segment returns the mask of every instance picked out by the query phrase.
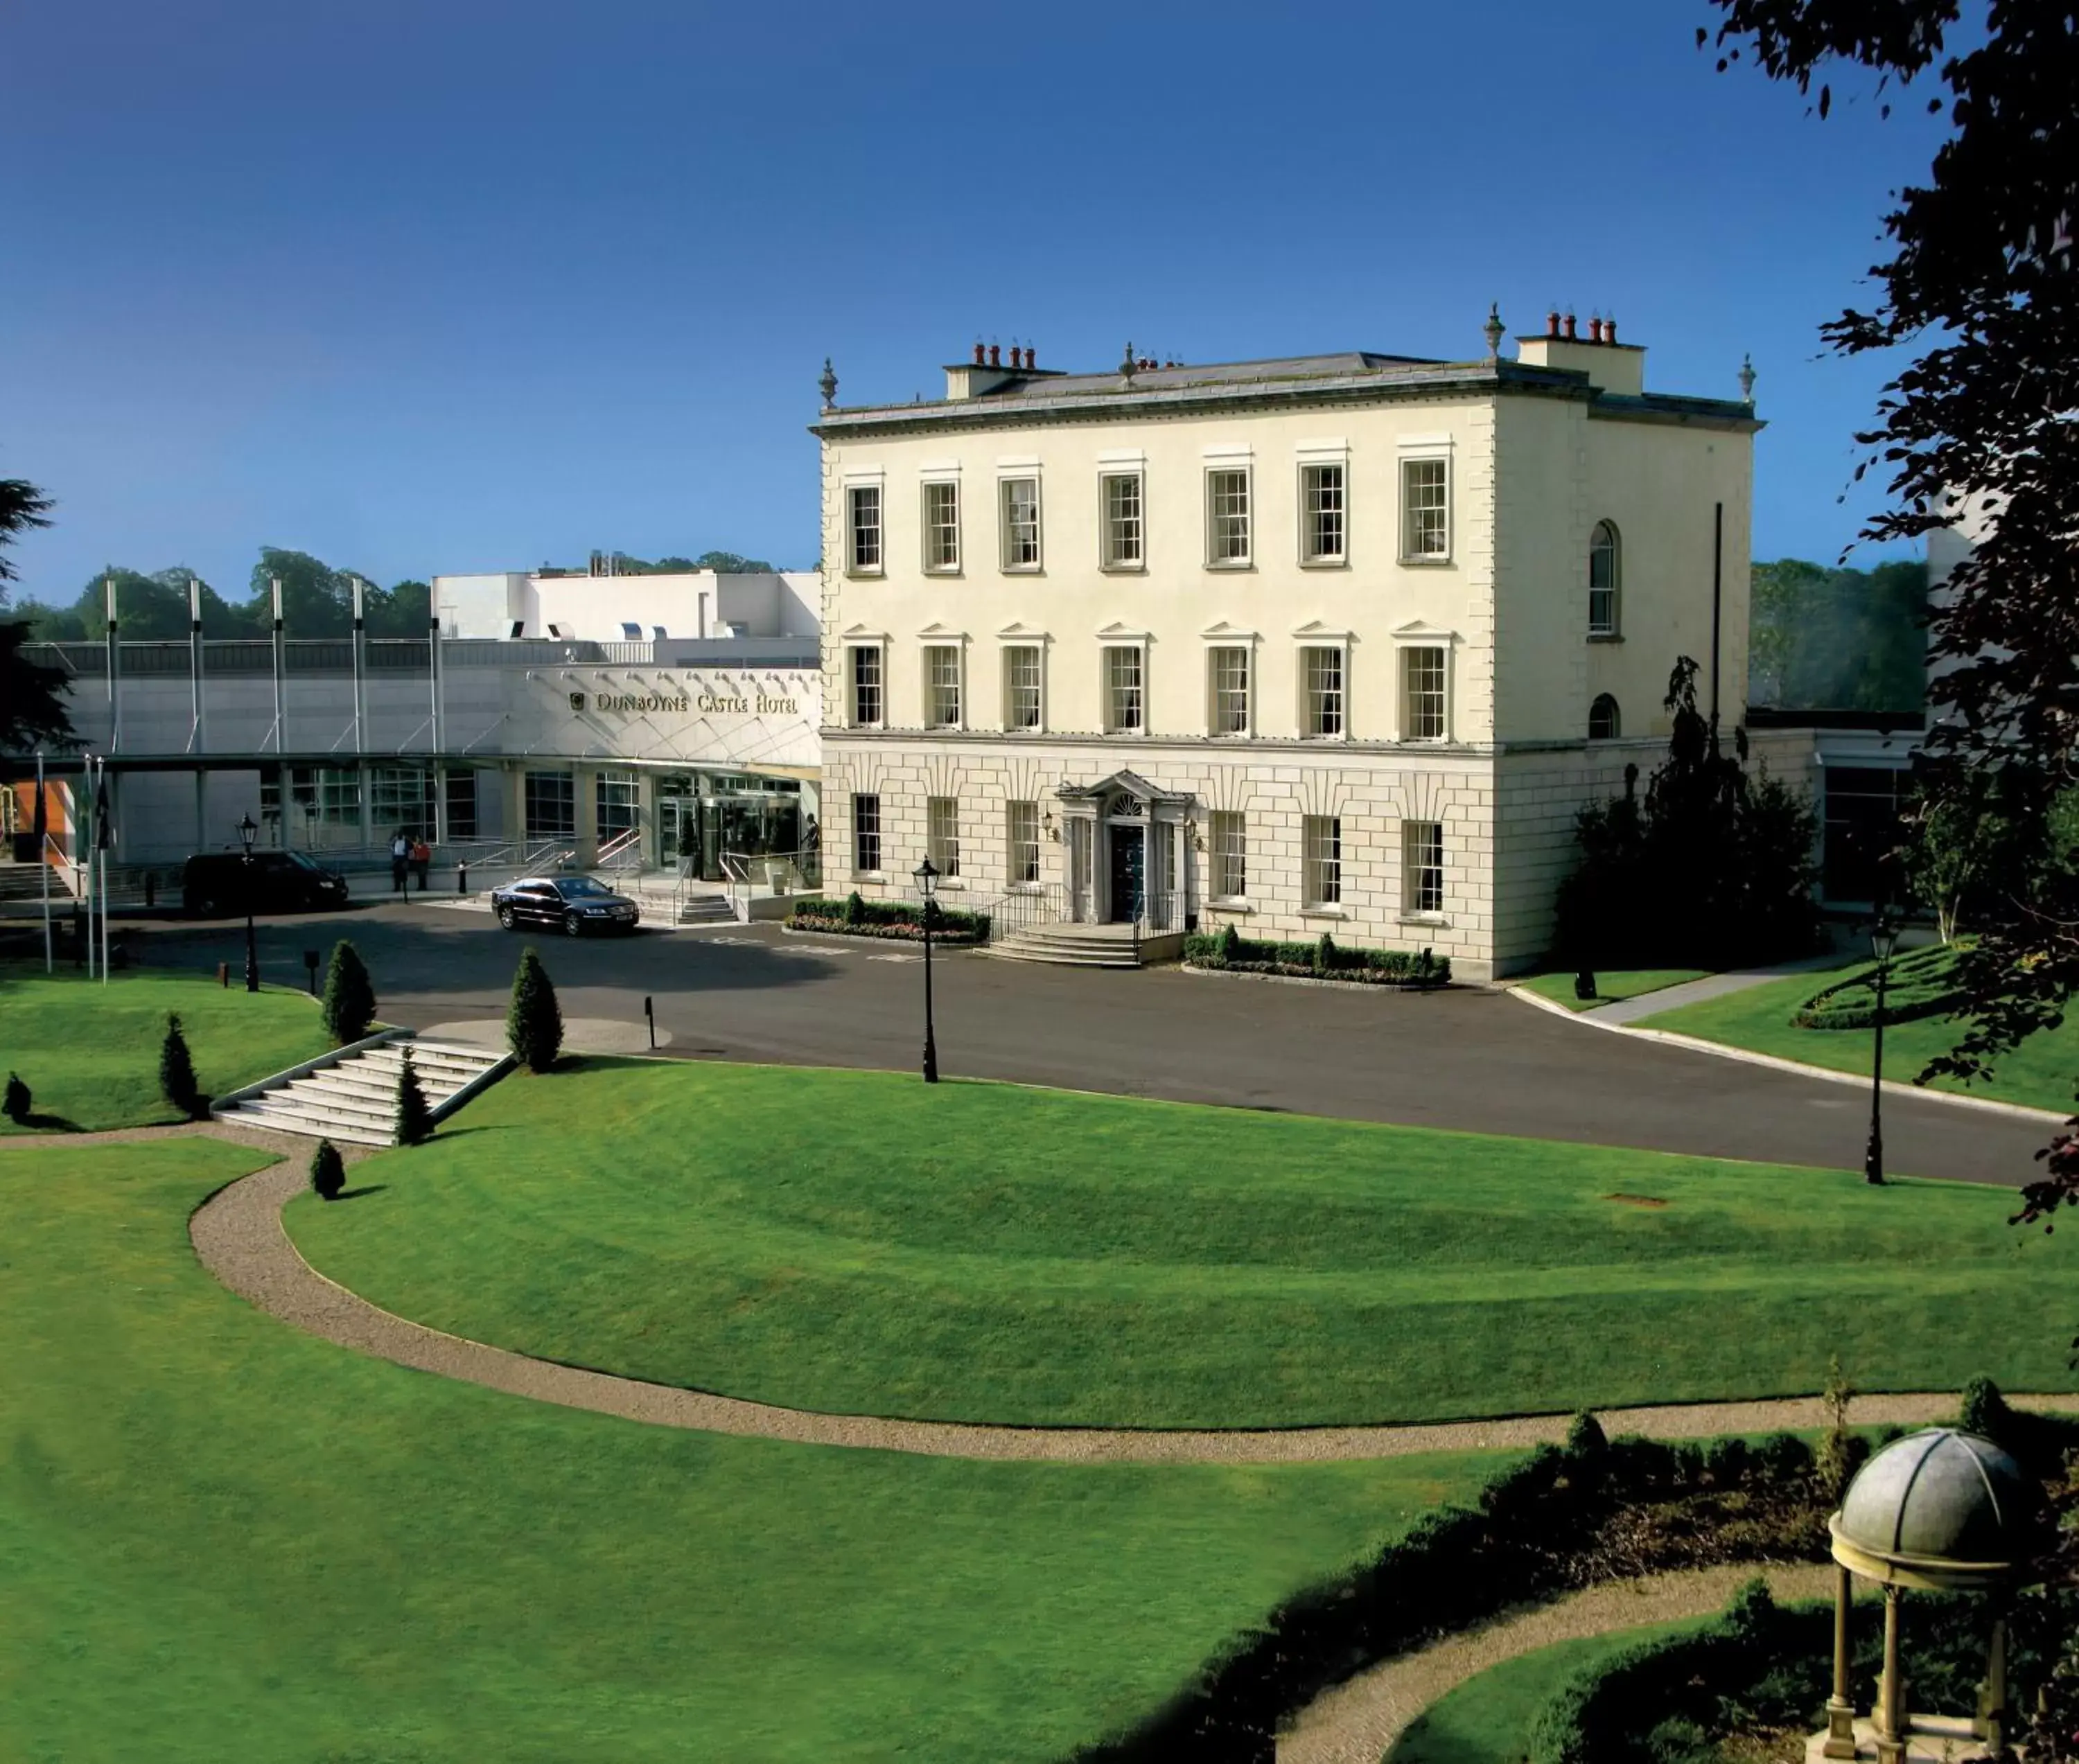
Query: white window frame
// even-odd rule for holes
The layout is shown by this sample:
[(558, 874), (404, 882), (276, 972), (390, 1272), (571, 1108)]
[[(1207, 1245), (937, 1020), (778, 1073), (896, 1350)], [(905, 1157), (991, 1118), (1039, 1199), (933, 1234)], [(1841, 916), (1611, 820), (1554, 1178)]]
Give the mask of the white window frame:
[[(880, 862), (885, 856), (881, 792), (852, 792), (850, 800), (851, 818), (851, 857), (854, 876), (878, 876), (885, 873)], [(871, 834), (876, 863), (870, 867), (861, 863), (863, 858), (860, 804), (872, 802), (873, 823)]]
[[(1001, 725), (1006, 732), (1015, 734), (1040, 734), (1047, 727), (1047, 646), (1044, 639), (1035, 635), (1001, 639), (998, 654), (1002, 699), (999, 709)], [(1014, 655), (1029, 650), (1035, 659), (1036, 721), (1023, 725), (1014, 719), (1014, 693), (1016, 688), (1013, 675)]]
[[(1319, 742), (1347, 742), (1350, 738), (1350, 654), (1348, 637), (1309, 634), (1295, 639), (1296, 726), (1301, 740)], [(1310, 663), (1312, 651), (1335, 654), (1338, 667), (1339, 728), (1332, 732), (1318, 730), (1313, 725), (1313, 693)]]
[[(920, 641), (920, 668), (923, 692), (922, 725), (928, 729), (960, 729), (966, 727), (967, 702), (964, 645), (956, 639), (934, 634)], [(936, 675), (946, 655), (951, 655), (952, 717), (947, 718), (939, 714), (943, 707), (939, 696), (946, 684)]]
[(941, 880), (956, 881), (960, 877), (960, 800), (957, 796), (933, 796), (926, 798), (927, 840), (927, 855), (938, 871)]
[[(1104, 735), (1146, 736), (1149, 731), (1148, 646), (1145, 637), (1123, 638), (1115, 637), (1101, 640), (1099, 649), (1100, 676), (1100, 719)], [(1132, 727), (1123, 725), (1115, 718), (1112, 673), (1114, 654), (1126, 652), (1136, 658), (1138, 675), (1139, 722)]]
[(1301, 905), (1303, 912), (1340, 913), (1343, 909), (1343, 840), (1340, 815), (1309, 815), (1302, 817), (1302, 851)]
[[(1299, 562), (1303, 568), (1329, 569), (1347, 567), (1349, 560), (1351, 501), (1350, 494), (1351, 474), (1346, 451), (1302, 449), (1298, 465)], [(1313, 482), (1315, 474), (1332, 470), (1338, 474), (1341, 546), (1334, 552), (1316, 552), (1312, 546), (1314, 533)]]
[[(1147, 569), (1148, 520), (1145, 466), (1138, 461), (1106, 462), (1101, 459), (1098, 474), (1100, 569), (1106, 573), (1144, 574)], [(1130, 559), (1119, 556), (1115, 550), (1111, 492), (1113, 484), (1131, 481), (1135, 491), (1136, 512), (1132, 518), (1136, 527), (1135, 554)]]
[[(960, 482), (957, 476), (935, 474), (926, 477), (920, 485), (920, 526), (922, 544), (922, 568), (927, 575), (958, 576), (962, 571), (962, 547)], [(934, 495), (940, 491), (950, 495), (952, 518), (949, 526), (936, 519), (933, 506)], [(950, 555), (935, 555), (935, 549), (942, 534), (949, 536)]]
[[(1040, 805), (1035, 799), (1006, 799), (1005, 805), (1006, 884), (1009, 888), (1022, 891), (1040, 888), (1043, 874), (1043, 835)], [(1029, 811), (1029, 841), (1019, 825), (1022, 811)], [(1023, 858), (1029, 851), (1031, 874), (1025, 874)]]
[[(1253, 542), (1255, 508), (1253, 465), (1249, 457), (1209, 457), (1204, 463), (1203, 488), (1205, 568), (1217, 571), (1245, 571), (1254, 567)], [(1216, 481), (1238, 477), (1241, 485), (1242, 553), (1237, 556), (1220, 555), (1218, 525), (1223, 517), (1216, 508)]]
[[(1006, 574), (1037, 574), (1044, 568), (1044, 497), (1040, 472), (1036, 465), (999, 470), (997, 493), (1000, 570)], [(1014, 559), (1011, 504), (1014, 487), (1030, 484), (1032, 502), (1032, 557), (1029, 561)]]
[[(1444, 922), (1445, 868), (1443, 825), (1441, 821), (1403, 819), (1401, 823), (1401, 919), (1412, 922), (1437, 923)], [(1434, 904), (1425, 904), (1423, 898), (1424, 875), (1433, 867), (1436, 880)], [(1433, 863), (1430, 863), (1430, 835), (1433, 832)], [(1416, 851), (1417, 838), (1422, 841), (1422, 850)]]
[[(844, 503), (846, 574), (854, 578), (878, 578), (885, 575), (887, 550), (887, 511), (885, 481), (879, 476), (848, 479), (843, 486)], [(876, 558), (871, 564), (860, 562), (859, 499), (868, 494), (874, 499), (875, 516), (873, 529)]]
[[(1397, 464), (1399, 561), (1404, 565), (1423, 566), (1449, 565), (1454, 555), (1454, 471), (1449, 445), (1403, 440)], [(1433, 466), (1440, 467), (1442, 481), (1441, 550), (1417, 550), (1413, 542), (1416, 536), (1415, 511), (1411, 495), (1410, 475), (1416, 468)]]
[[(1239, 810), (1210, 810), (1207, 830), (1208, 905), (1246, 904), (1248, 898), (1248, 839), (1246, 813)], [(1239, 881), (1240, 887), (1224, 886)]]
[[(1232, 738), (1254, 735), (1257, 700), (1253, 647), (1245, 640), (1232, 637), (1207, 640), (1206, 646), (1207, 676), (1206, 726), (1208, 737)], [(1240, 726), (1227, 727), (1222, 715), (1222, 694), (1235, 689), (1221, 683), (1223, 658), (1240, 657)]]
[[(1591, 533), (1588, 564), (1588, 613), (1587, 634), (1591, 639), (1611, 640), (1621, 636), (1622, 565), (1622, 544), (1621, 533), (1614, 523), (1606, 519), (1597, 520)], [(1595, 582), (1596, 558), (1603, 547), (1598, 544), (1598, 537), (1605, 533), (1608, 538), (1609, 580), (1605, 587), (1598, 587)], [(1607, 596), (1606, 616), (1600, 624), (1596, 616), (1598, 596)]]
[[(1449, 745), (1457, 739), (1455, 727), (1456, 707), (1455, 677), (1458, 640), (1455, 633), (1417, 627), (1394, 633), (1395, 653), (1392, 688), (1393, 740), (1429, 746)], [(1412, 734), (1408, 673), (1409, 650), (1441, 650), (1443, 653), (1443, 734), (1436, 737), (1417, 737)]]
[[(857, 729), (874, 729), (888, 728), (889, 689), (889, 646), (885, 638), (846, 640), (845, 677), (843, 684), (847, 727)], [(857, 657), (860, 651), (872, 651), (878, 659), (879, 718), (868, 720), (859, 714), (858, 665)]]

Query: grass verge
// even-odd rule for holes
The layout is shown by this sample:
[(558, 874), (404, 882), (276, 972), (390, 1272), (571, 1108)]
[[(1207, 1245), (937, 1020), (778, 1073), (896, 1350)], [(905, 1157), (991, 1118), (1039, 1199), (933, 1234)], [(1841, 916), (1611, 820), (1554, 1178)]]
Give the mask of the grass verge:
[(0, 1149), (0, 1439), (1, 1755), (212, 1764), (232, 1758), (330, 1764), (439, 1764), (471, 1758), (556, 1764), (688, 1758), (1049, 1760), (1146, 1713), (1277, 1601), (1395, 1538), (1426, 1509), (1470, 1495), (1504, 1455), (1272, 1468), (992, 1465), (683, 1433), (535, 1404), (368, 1360), (292, 1331), (227, 1294), (198, 1266), (185, 1235), (190, 1210), (260, 1156), (210, 1139), (136, 1146), (20, 1143)]
[(1533, 1728), (1548, 1702), (1571, 1680), (1634, 1645), (1695, 1630), (1712, 1620), (1704, 1619), (1650, 1625), (1562, 1641), (1501, 1662), (1466, 1680), (1429, 1707), (1405, 1731), (1387, 1756), (1386, 1764), (1521, 1764), (1529, 1754)]
[[(15, 1070), (32, 1090), (40, 1127), (92, 1131), (174, 1122), (182, 1118), (159, 1095), (158, 1062), (168, 1013), (179, 1014), (203, 1094), (221, 1094), (325, 1051), (331, 1046), (314, 1001), (294, 990), (266, 987), (257, 995), (219, 986), (211, 977), (148, 971), (118, 972), (106, 984), (64, 970), (46, 977), (40, 964), (0, 964), (0, 1078)], [(0, 1117), (0, 1134), (23, 1131)]]
[[(1873, 1064), (1873, 1031), (1868, 1030), (1807, 1030), (1792, 1026), (1791, 1015), (1805, 1000), (1870, 967), (1864, 959), (1835, 969), (1805, 973), (1638, 1019), (1635, 1026), (1676, 1032), (1826, 1068), (1867, 1076)], [(2075, 1076), (2079, 1076), (2079, 1021), (2069, 1017), (2060, 1028), (2039, 1033), (1998, 1062), (1993, 1079), (1968, 1085), (1944, 1077), (1930, 1087), (2068, 1113), (2073, 1108)], [(1960, 1037), (1963, 1026), (1947, 1018), (1937, 1017), (1887, 1025), (1884, 1035), (1884, 1076), (1901, 1083), (1914, 1083), (1932, 1056), (1947, 1051)]]
[(1533, 976), (1514, 982), (1547, 1000), (1577, 1012), (1625, 1000), (1708, 976), (1709, 970), (1675, 970), (1596, 971), (1594, 976), (1596, 988), (1595, 997), (1583, 1001), (1575, 996), (1575, 976), (1572, 972)]
[(2013, 1390), (2072, 1387), (2056, 1331), (2014, 1331), (2014, 1315), (2059, 1313), (2067, 1285), (2054, 1246), (2006, 1226), (2012, 1195), (1989, 1187), (1908, 1181), (1873, 1189), (1857, 1175), (964, 1082), (929, 1087), (896, 1074), (598, 1060), (548, 1077), (507, 1080), (429, 1145), (358, 1166), (355, 1180), (382, 1191), (343, 1205), (292, 1202), (288, 1228), (315, 1266), (383, 1306), (437, 1327), (532, 1353), (653, 1380), (822, 1411), (1025, 1423), (1245, 1427), (1425, 1419), (1818, 1390), (1833, 1352), (1864, 1389), (1953, 1388), (1981, 1370)]

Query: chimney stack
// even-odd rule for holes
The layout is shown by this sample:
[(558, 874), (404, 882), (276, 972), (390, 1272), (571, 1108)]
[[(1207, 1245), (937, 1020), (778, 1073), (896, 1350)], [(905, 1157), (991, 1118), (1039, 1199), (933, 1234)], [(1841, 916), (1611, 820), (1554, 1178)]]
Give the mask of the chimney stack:
[(1558, 339), (1561, 333), (1561, 320), (1559, 314), (1556, 307), (1548, 311), (1546, 335), (1549, 338)]
[(1612, 316), (1605, 319), (1604, 324), (1604, 341), (1606, 344), (1613, 345), (1617, 342), (1616, 320)]
[(1564, 316), (1562, 335), (1566, 341), (1577, 341), (1576, 320), (1574, 314), (1570, 311)]
[(987, 365), (992, 367), (1001, 366), (1001, 353), (1000, 346), (992, 343), (989, 347), (989, 360)]
[(978, 339), (973, 346), (973, 362), (975, 366), (985, 366), (985, 353), (984, 345)]

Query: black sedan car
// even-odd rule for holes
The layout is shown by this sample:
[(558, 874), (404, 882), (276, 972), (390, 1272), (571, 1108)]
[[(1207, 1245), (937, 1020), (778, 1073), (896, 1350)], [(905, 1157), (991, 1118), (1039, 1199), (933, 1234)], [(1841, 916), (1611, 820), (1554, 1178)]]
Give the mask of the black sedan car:
[(525, 878), (493, 890), (492, 906), (500, 925), (509, 930), (533, 927), (558, 929), (573, 937), (596, 930), (632, 933), (638, 927), (639, 904), (609, 889), (588, 876)]
[(335, 909), (348, 902), (348, 884), (337, 872), (323, 867), (303, 852), (270, 851), (202, 854), (188, 858), (183, 867), (182, 886), (183, 909), (191, 916), (205, 918), (251, 912), (264, 913)]

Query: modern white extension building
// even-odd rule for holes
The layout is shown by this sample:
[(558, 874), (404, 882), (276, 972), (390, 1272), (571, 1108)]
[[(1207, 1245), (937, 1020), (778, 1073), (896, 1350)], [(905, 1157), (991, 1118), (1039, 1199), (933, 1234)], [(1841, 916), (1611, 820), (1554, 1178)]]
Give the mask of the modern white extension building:
[[(1491, 316), (1483, 356), (1458, 362), (1359, 353), (1197, 366), (1134, 358), (1096, 374), (1042, 370), (1019, 349), (949, 366), (941, 400), (839, 407), (827, 371), (822, 418), (824, 886), (896, 897), (927, 855), (966, 899), (1027, 920), (1137, 926), (1144, 939), (1233, 922), (1249, 934), (1436, 949), (1470, 979), (1520, 969), (1548, 947), (1556, 886), (1571, 865), (1574, 815), (1665, 750), (1665, 684), (1679, 655), (1700, 663), (1701, 690), (1730, 729), (1745, 706), (1753, 403), (1647, 391), (1644, 349), (1554, 315), (1510, 357)], [(1799, 773), (1811, 742), (1789, 738), (1776, 769)]]

